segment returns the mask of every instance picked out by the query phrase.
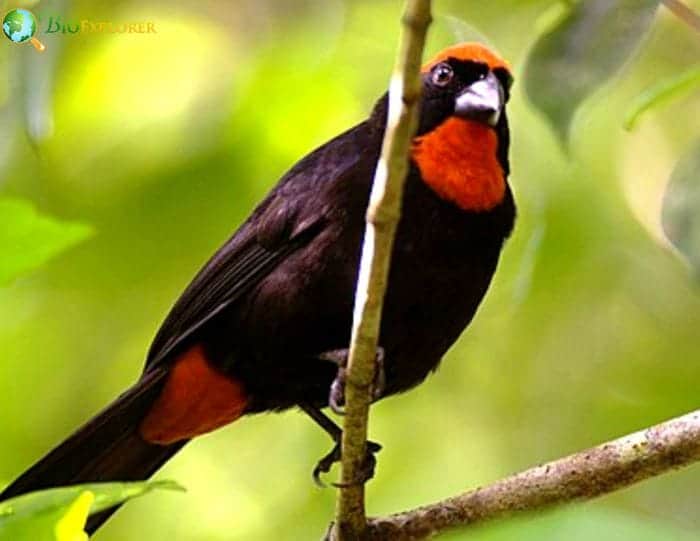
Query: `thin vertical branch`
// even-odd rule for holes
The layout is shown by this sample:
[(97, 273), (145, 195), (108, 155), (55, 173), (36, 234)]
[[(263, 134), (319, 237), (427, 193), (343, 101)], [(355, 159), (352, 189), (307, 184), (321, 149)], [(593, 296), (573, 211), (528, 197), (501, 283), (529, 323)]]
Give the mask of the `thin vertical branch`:
[(400, 216), (404, 183), (408, 168), (408, 159), (411, 141), (417, 129), (418, 111), (422, 87), (420, 68), (427, 29), (431, 21), (430, 0), (407, 0), (402, 22), (403, 30), (397, 59), (390, 85), (388, 118), (380, 159), (377, 165), (370, 199), (355, 301), (353, 324), (345, 388), (345, 415), (342, 450), (341, 488), (339, 492), (336, 511), (336, 522), (330, 537), (338, 541), (356, 541), (364, 537), (367, 525), (364, 498), (364, 484), (357, 481), (361, 478), (366, 452), (367, 427), (382, 309), (395, 232)]

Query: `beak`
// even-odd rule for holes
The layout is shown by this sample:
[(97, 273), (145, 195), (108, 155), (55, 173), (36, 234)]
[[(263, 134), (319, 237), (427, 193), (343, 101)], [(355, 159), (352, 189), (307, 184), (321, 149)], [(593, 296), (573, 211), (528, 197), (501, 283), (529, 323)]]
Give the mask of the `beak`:
[(499, 81), (493, 73), (490, 72), (486, 77), (475, 82), (469, 86), (457, 96), (455, 104), (455, 114), (460, 117), (483, 122), (493, 127), (498, 123), (504, 104), (504, 91)]

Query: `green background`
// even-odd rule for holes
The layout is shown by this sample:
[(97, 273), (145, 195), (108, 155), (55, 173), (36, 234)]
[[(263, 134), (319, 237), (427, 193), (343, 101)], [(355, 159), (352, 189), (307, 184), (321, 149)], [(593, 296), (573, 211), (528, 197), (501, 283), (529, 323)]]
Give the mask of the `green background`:
[[(222, 243), (293, 161), (365, 116), (386, 86), (395, 52), (401, 1), (282, 0), (85, 2), (25, 2), (39, 17), (47, 53), (0, 43), (0, 124), (0, 196), (27, 199), (43, 214), (72, 224), (68, 240), (93, 236), (0, 288), (0, 483), (7, 482), (137, 379), (148, 344), (174, 299), (209, 255)], [(425, 503), (698, 408), (700, 294), (686, 266), (663, 240), (659, 221), (663, 190), (675, 164), (697, 134), (700, 99), (693, 94), (645, 116), (632, 134), (621, 128), (627, 105), (647, 86), (688, 67), (700, 57), (699, 36), (664, 11), (659, 14), (646, 41), (619, 76), (587, 102), (576, 118), (567, 155), (541, 116), (529, 106), (518, 83), (528, 50), (544, 26), (552, 0), (494, 1), (436, 0), (428, 54), (461, 39), (483, 35), (511, 61), (517, 78), (509, 111), (512, 129), (512, 181), (520, 216), (492, 288), (475, 321), (427, 383), (410, 393), (381, 402), (372, 409), (370, 434), (383, 445), (376, 478), (368, 485), (368, 511), (375, 516)], [(105, 541), (148, 539), (153, 541), (319, 539), (333, 513), (335, 491), (317, 489), (309, 479), (313, 464), (330, 447), (326, 436), (302, 414), (289, 412), (248, 418), (192, 443), (160, 473), (187, 486), (187, 494), (159, 492), (127, 505), (96, 538)], [(692, 468), (563, 512), (454, 535), (450, 539), (493, 540), (700, 540), (697, 509), (700, 469)], [(156, 35), (43, 34), (48, 16), (59, 14), (66, 21), (154, 21)], [(9, 236), (0, 249), (10, 251), (23, 244)], [(3, 12), (17, 3), (0, 2)]]

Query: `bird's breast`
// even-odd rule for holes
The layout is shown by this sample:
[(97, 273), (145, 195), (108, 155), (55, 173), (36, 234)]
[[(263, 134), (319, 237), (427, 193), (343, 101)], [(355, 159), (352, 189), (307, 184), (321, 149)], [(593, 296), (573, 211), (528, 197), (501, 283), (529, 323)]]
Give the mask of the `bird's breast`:
[(441, 198), (455, 204), (463, 210), (480, 212), (491, 210), (503, 201), (506, 190), (506, 182), (503, 169), (498, 160), (498, 136), (492, 128), (480, 123), (455, 117), (451, 117), (430, 132), (415, 138), (412, 150), (412, 158), (419, 170), (423, 181)]

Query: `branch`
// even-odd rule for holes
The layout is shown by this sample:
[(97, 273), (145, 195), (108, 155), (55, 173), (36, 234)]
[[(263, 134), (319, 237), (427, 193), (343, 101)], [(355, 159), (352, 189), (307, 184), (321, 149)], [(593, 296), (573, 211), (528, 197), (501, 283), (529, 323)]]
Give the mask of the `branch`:
[(364, 502), (364, 484), (357, 484), (365, 460), (368, 417), (382, 309), (396, 227), (399, 221), (404, 183), (407, 172), (410, 145), (417, 128), (419, 103), (422, 87), (420, 67), (427, 29), (431, 21), (430, 0), (407, 0), (403, 20), (403, 30), (397, 59), (390, 85), (388, 115), (381, 155), (375, 174), (367, 214), (367, 221), (355, 300), (353, 324), (345, 387), (345, 417), (342, 444), (341, 488), (338, 497), (335, 523), (330, 538), (341, 541), (362, 539), (366, 528), (366, 518)]
[(662, 2), (671, 12), (682, 20), (692, 28), (700, 32), (700, 15), (688, 6), (679, 0), (662, 0)]
[(536, 510), (540, 511), (553, 506), (574, 501), (589, 500), (700, 460), (700, 410), (691, 413), (585, 451), (580, 452), (504, 479), (484, 488), (480, 488), (436, 503), (383, 518), (370, 519), (367, 539), (401, 541), (424, 539), (451, 528), (469, 526), (517, 513)]

